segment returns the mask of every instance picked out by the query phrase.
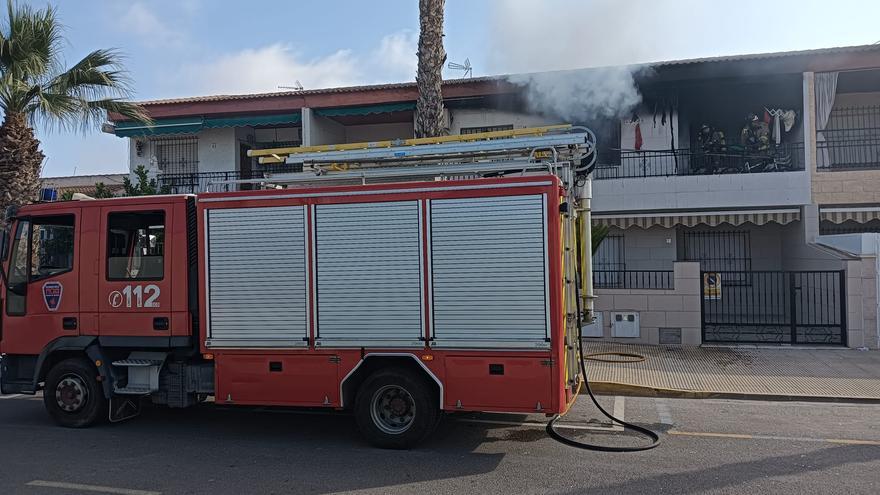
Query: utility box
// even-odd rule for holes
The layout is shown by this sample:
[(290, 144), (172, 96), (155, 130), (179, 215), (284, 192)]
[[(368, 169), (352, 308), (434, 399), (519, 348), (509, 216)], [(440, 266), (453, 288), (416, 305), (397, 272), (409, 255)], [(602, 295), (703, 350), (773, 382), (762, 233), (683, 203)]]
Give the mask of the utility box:
[(635, 312), (611, 312), (611, 327), (612, 337), (629, 338), (636, 338), (640, 337), (639, 313)]
[(595, 312), (593, 316), (594, 316), (592, 323), (585, 323), (582, 327), (582, 337), (600, 338), (604, 336), (603, 317), (603, 312)]

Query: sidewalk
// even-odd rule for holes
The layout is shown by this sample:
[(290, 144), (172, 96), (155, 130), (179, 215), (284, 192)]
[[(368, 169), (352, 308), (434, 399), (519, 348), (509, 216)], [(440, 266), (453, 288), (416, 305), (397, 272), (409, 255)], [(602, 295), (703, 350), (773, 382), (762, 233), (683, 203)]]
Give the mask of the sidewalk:
[(736, 398), (740, 399), (880, 402), (880, 351), (861, 351), (849, 349), (825, 349), (658, 346), (621, 344), (609, 342), (585, 342), (585, 354), (604, 352), (624, 352), (645, 355), (647, 360), (636, 363), (609, 363), (587, 360), (586, 365), (591, 387), (596, 393), (655, 397), (694, 398)]

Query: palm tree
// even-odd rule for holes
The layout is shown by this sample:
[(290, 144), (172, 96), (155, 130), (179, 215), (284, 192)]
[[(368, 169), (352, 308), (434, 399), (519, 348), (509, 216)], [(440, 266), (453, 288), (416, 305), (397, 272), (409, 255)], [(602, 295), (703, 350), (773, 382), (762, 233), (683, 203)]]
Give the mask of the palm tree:
[(64, 71), (61, 50), (66, 42), (61, 32), (62, 27), (56, 16), (57, 10), (51, 6), (39, 10), (7, 0), (8, 17), (0, 27), (0, 108), (4, 112), (0, 135), (0, 212), (10, 205), (23, 205), (35, 200), (39, 189), (39, 178), (44, 157), (34, 133), (34, 126), (40, 124), (47, 128), (78, 129), (84, 132), (101, 124), (109, 111), (146, 123), (151, 122), (142, 108), (125, 100), (130, 94), (127, 75), (121, 64), (121, 54), (111, 49), (95, 50)]
[(439, 136), (444, 132), (443, 123), (442, 69), (446, 59), (446, 55), (443, 45), (444, 0), (419, 0), (420, 33), (418, 44), (418, 63), (416, 80), (419, 94), (415, 112), (415, 137), (434, 137)]

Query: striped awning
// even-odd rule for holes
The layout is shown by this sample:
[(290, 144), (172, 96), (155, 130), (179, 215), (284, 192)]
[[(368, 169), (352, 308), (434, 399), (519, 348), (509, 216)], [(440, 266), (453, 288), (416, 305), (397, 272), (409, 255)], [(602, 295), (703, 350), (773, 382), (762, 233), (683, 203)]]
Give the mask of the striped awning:
[(830, 207), (826, 208), (820, 208), (819, 215), (821, 221), (828, 221), (836, 224), (840, 224), (849, 221), (854, 221), (860, 223), (866, 223), (870, 221), (880, 219), (880, 207)]
[(596, 213), (592, 215), (593, 224), (626, 229), (632, 227), (649, 228), (655, 226), (670, 228), (680, 225), (688, 227), (693, 227), (698, 225), (715, 226), (726, 224), (737, 226), (748, 223), (756, 225), (763, 225), (768, 223), (787, 224), (800, 219), (800, 210), (796, 208), (783, 209), (744, 211), (665, 212), (633, 214), (635, 213), (607, 214)]

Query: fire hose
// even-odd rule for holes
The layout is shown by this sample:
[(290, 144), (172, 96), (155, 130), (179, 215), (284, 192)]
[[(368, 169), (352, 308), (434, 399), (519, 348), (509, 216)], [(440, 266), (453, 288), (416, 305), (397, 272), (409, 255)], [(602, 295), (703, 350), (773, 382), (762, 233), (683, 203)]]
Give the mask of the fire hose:
[[(547, 424), (546, 431), (551, 438), (563, 444), (580, 449), (605, 452), (635, 452), (653, 449), (660, 444), (660, 439), (657, 433), (647, 428), (624, 421), (615, 417), (601, 406), (591, 389), (585, 365), (585, 359), (608, 362), (621, 362), (600, 357), (608, 355), (616, 355), (627, 358), (626, 362), (638, 362), (644, 360), (644, 356), (624, 353), (598, 353), (585, 356), (583, 352), (582, 328), (581, 321), (577, 321), (577, 344), (579, 367), (583, 379), (576, 395), (580, 394), (581, 388), (585, 386), (588, 394), (596, 408), (606, 417), (626, 429), (633, 431), (650, 439), (650, 444), (631, 447), (598, 445), (578, 441), (561, 435), (555, 428), (555, 423), (567, 414), (570, 409), (560, 414), (555, 415)], [(575, 282), (575, 296), (578, 315), (583, 315), (581, 304), (580, 286)]]

